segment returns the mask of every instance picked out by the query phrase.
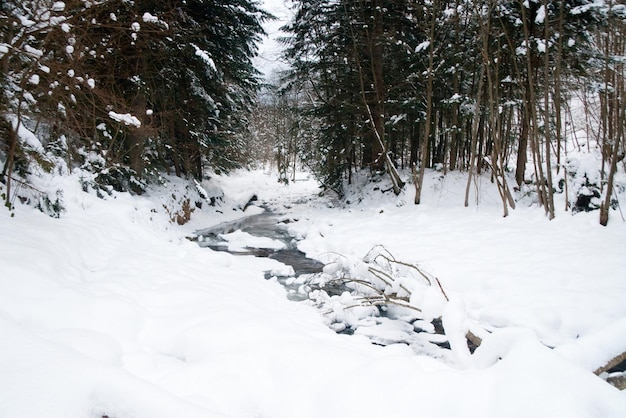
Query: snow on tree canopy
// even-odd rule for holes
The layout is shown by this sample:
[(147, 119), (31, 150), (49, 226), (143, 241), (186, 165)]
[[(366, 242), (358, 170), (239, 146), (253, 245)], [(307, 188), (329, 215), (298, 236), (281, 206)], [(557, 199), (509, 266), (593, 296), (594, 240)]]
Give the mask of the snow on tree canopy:
[(169, 25), (165, 22), (161, 20), (157, 17), (147, 12), (143, 14), (142, 18), (144, 22), (149, 23), (157, 24), (169, 29)]
[(194, 47), (195, 51), (195, 55), (200, 57), (213, 71), (217, 71), (215, 64), (213, 60), (205, 50), (200, 49), (197, 45), (193, 44), (190, 44)]
[(425, 41), (421, 43), (415, 48), (415, 53), (417, 53), (427, 49), (430, 45), (430, 43), (429, 41)]
[(141, 125), (141, 123), (138, 118), (135, 117), (128, 113), (124, 114), (121, 114), (111, 111), (108, 113), (109, 117), (117, 122), (122, 122), (126, 125), (129, 126), (131, 125), (139, 128)]
[(546, 10), (544, 6), (545, 5), (542, 5), (537, 12), (536, 18), (535, 19), (535, 23), (538, 24), (543, 24), (545, 20), (546, 14)]

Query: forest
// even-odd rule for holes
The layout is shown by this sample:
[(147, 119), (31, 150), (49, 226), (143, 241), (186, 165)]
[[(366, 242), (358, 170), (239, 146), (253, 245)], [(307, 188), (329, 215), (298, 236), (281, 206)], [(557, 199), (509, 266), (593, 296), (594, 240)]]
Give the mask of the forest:
[[(614, 178), (624, 167), (626, 7), (621, 1), (484, 0), (480, 1), (318, 0), (292, 2), (293, 19), (284, 26), (284, 57), (290, 68), (266, 81), (252, 63), (264, 34), (263, 23), (272, 18), (257, 1), (113, 0), (4, 0), (0, 16), (0, 81), (4, 87), (0, 103), (0, 155), (4, 201), (9, 208), (17, 197), (53, 209), (57, 198), (29, 189), (29, 176), (37, 170), (65, 172), (79, 166), (97, 174), (90, 187), (140, 193), (163, 172), (191, 179), (201, 179), (206, 168), (218, 172), (273, 163), (287, 182), (296, 165), (312, 171), (324, 189), (343, 196), (355, 173), (367, 171), (372, 179), (389, 175), (395, 195), (414, 186), (414, 203), (419, 204), (426, 170), (467, 173), (466, 207), (472, 178), (486, 174), (498, 187), (504, 217), (515, 207), (517, 195), (532, 195), (550, 220), (561, 210), (586, 211), (599, 209), (601, 224), (608, 223), (610, 209), (618, 209), (617, 190), (625, 186)], [(601, 156), (593, 170), (583, 170), (569, 158), (571, 151), (583, 149)], [(555, 208), (554, 194), (567, 193), (565, 208)]]
[[(621, 0), (4, 0), (0, 4), (0, 338), (0, 417), (185, 418), (230, 417), (253, 418), (455, 418), (589, 418), (626, 416), (626, 219), (623, 208), (626, 197), (626, 86), (626, 4)], [(261, 64), (269, 39), (280, 49), (280, 64), (273, 73)]]

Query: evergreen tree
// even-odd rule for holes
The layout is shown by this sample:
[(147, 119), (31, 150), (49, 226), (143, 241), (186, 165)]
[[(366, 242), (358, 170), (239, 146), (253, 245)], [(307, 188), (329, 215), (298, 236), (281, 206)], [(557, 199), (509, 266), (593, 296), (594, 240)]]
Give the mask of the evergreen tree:
[[(97, 155), (99, 159), (89, 158), (96, 171), (105, 167), (119, 167), (137, 180), (144, 178), (155, 169), (173, 169), (177, 174), (200, 177), (206, 163), (217, 169), (227, 169), (244, 163), (247, 120), (260, 77), (252, 63), (262, 31), (261, 22), (269, 17), (254, 0), (209, 1), (205, 0), (169, 0), (164, 2), (111, 0), (97, 2), (35, 0), (27, 2), (3, 1), (1, 18), (2, 28), (2, 80), (5, 91), (2, 115), (7, 121), (25, 107), (15, 101), (16, 93), (30, 101), (20, 120), (37, 117), (28, 127), (52, 143), (62, 138), (68, 150), (83, 148), (88, 153), (66, 154), (71, 163), (83, 163), (81, 155)], [(5, 154), (10, 155), (11, 144), (7, 144)], [(3, 175), (12, 170), (6, 163)]]
[[(291, 61), (293, 68), (289, 78), (294, 86), (308, 88), (313, 99), (309, 114), (320, 118), (319, 130), (323, 140), (316, 148), (324, 155), (320, 176), (327, 187), (338, 190), (344, 176), (349, 176), (355, 168), (368, 167), (374, 170), (395, 170), (395, 164), (387, 151), (394, 147), (386, 138), (387, 122), (390, 115), (387, 109), (388, 104), (397, 112), (402, 103), (403, 90), (408, 84), (406, 68), (407, 43), (412, 37), (409, 2), (387, 1), (365, 2), (320, 0), (311, 2), (297, 2), (297, 12), (293, 21), (284, 28), (290, 35), (287, 41), (286, 57)], [(398, 177), (398, 193), (401, 185)]]

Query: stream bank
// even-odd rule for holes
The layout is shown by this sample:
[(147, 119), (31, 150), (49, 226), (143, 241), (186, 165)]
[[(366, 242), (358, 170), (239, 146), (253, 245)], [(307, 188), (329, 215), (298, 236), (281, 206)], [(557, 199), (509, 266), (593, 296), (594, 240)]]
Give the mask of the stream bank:
[[(204, 229), (199, 230), (195, 232), (197, 242), (200, 246), (218, 251), (228, 252), (235, 255), (250, 255), (258, 257), (266, 257), (280, 262), (292, 268), (294, 274), (285, 276), (275, 276), (266, 271), (266, 280), (275, 277), (286, 290), (288, 299), (295, 301), (308, 300), (308, 293), (302, 290), (302, 285), (297, 283), (296, 278), (303, 275), (309, 275), (322, 272), (324, 264), (317, 260), (308, 257), (297, 248), (297, 241), (288, 233), (286, 220), (282, 220), (282, 216), (273, 212), (267, 211), (259, 214), (252, 215), (233, 221), (226, 222)], [(234, 234), (239, 231), (265, 240), (249, 240), (244, 247), (233, 245), (228, 239), (230, 234)]]
[(450, 347), (439, 319), (424, 321), (393, 303), (380, 305), (369, 303), (366, 297), (353, 287), (349, 280), (324, 280), (324, 263), (308, 257), (297, 248), (298, 241), (288, 233), (289, 219), (285, 219), (283, 215), (268, 211), (258, 214), (248, 216), (237, 220), (225, 222), (195, 232), (196, 240), (201, 247), (230, 253), (234, 255), (249, 255), (257, 257), (265, 257), (276, 260), (292, 268), (291, 274), (281, 275), (266, 271), (265, 279), (276, 279), (286, 290), (288, 299), (297, 302), (308, 301), (319, 308), (329, 327), (338, 333), (351, 335), (356, 334), (367, 336), (376, 345), (407, 344), (417, 353), (426, 354), (435, 358), (443, 358), (448, 356)]

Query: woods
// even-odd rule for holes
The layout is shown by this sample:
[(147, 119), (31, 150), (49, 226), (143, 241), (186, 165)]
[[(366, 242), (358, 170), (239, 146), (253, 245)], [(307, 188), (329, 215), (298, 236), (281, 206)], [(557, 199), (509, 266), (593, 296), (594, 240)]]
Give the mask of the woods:
[[(626, 6), (623, 0), (1, 0), (0, 8), (0, 286), (0, 372), (0, 417), (151, 417), (393, 418), (482, 416), (494, 418), (626, 416), (626, 257), (626, 220), (621, 207), (626, 197), (625, 123)], [(282, 62), (263, 52), (281, 40)]]
[[(615, 175), (624, 164), (624, 26), (626, 7), (619, 1), (482, 0), (478, 1), (352, 0), (293, 1), (293, 19), (284, 27), (284, 55), (290, 69), (263, 83), (253, 62), (266, 20), (271, 18), (257, 1), (169, 0), (165, 2), (109, 0), (85, 1), (3, 1), (0, 17), (0, 81), (5, 89), (0, 101), (2, 182), (6, 185), (5, 202), (10, 207), (13, 180), (28, 184), (28, 175), (34, 170), (86, 168), (99, 175), (92, 187), (140, 192), (162, 172), (200, 180), (205, 169), (220, 171), (272, 162), (287, 180), (298, 163), (313, 171), (324, 188), (341, 196), (355, 173), (367, 170), (372, 178), (389, 175), (395, 195), (406, 192), (406, 184), (413, 183), (415, 204), (420, 204), (424, 170), (461, 171), (468, 175), (464, 206), (475, 200), (471, 186), (476, 176), (488, 175), (498, 188), (504, 217), (515, 208), (517, 197), (531, 195), (551, 220), (559, 210), (599, 210), (602, 225), (608, 222), (610, 208), (616, 209)], [(594, 172), (581, 171), (567, 156), (574, 149), (580, 150), (579, 136), (585, 138), (587, 152), (599, 148), (602, 158)], [(554, 194), (567, 193), (565, 208), (555, 208)], [(21, 131), (33, 133), (37, 141), (26, 141)]]
[(200, 179), (205, 167), (224, 169), (243, 165), (251, 158), (245, 142), (249, 133), (246, 128), (252, 103), (259, 81), (259, 74), (252, 64), (263, 30), (261, 24), (269, 16), (253, 1), (168, 1), (164, 2), (111, 0), (54, 2), (46, 0), (3, 1), (0, 18), (1, 31), (0, 46), (2, 94), (3, 137), (0, 150), (6, 157), (1, 177), (7, 185), (7, 203), (13, 175), (23, 179), (39, 160), (28, 155), (28, 145), (17, 139), (21, 126), (33, 132), (42, 143), (37, 152), (44, 158), (60, 157), (70, 170), (76, 166), (91, 166), (96, 173), (107, 170), (108, 182), (121, 189), (137, 186), (164, 171)]
[[(488, 172), (500, 191), (504, 217), (515, 204), (514, 192), (533, 192), (549, 219), (555, 217), (554, 194), (562, 192), (566, 181), (568, 163), (565, 148), (571, 139), (573, 114), (569, 104), (574, 97), (585, 97), (585, 103), (599, 100), (600, 144), (605, 149), (600, 187), (608, 208), (612, 193), (606, 183), (613, 163), (621, 162), (618, 127), (617, 115), (621, 106), (623, 49), (624, 8), (623, 4), (581, 1), (360, 1), (339, 1), (296, 2), (296, 17), (284, 28), (288, 33), (286, 55), (293, 67), (287, 77), (291, 89), (306, 91), (311, 99), (299, 105), (303, 116), (317, 118), (319, 124), (311, 124), (330, 164), (319, 165), (319, 174), (334, 189), (355, 170), (367, 168), (374, 172), (384, 170), (395, 176), (396, 168), (414, 167), (415, 203), (419, 205), (422, 176), (425, 168), (467, 171), (468, 183), (465, 205), (469, 204), (469, 186), (474, 175)], [(582, 112), (594, 112), (593, 104)]]

